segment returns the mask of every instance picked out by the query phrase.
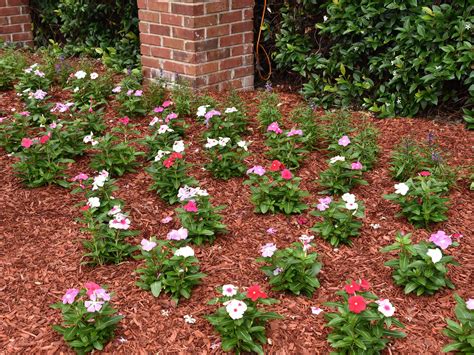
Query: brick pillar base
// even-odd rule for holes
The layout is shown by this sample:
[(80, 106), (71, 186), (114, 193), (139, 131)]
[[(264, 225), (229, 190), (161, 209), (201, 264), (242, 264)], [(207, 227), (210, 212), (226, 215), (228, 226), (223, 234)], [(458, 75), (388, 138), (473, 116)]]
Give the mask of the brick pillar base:
[(144, 77), (150, 79), (161, 77), (173, 81), (180, 77), (190, 82), (194, 88), (204, 88), (221, 90), (233, 87), (237, 89), (253, 89), (254, 79), (253, 42), (253, 10), (254, 0), (210, 0), (206, 1), (190, 0), (138, 0), (142, 62)]
[(28, 46), (33, 46), (33, 40), (31, 20), (29, 6), (29, 0), (0, 0), (0, 37), (3, 41), (17, 43)]

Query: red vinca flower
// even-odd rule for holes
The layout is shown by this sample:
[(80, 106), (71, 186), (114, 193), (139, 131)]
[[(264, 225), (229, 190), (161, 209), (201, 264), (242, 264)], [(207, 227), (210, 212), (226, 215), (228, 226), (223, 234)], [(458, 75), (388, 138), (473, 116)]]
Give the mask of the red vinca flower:
[(167, 168), (169, 168), (173, 165), (174, 161), (174, 159), (169, 158), (163, 161), (163, 165)]
[(173, 160), (177, 159), (181, 159), (183, 158), (182, 154), (176, 152), (172, 152), (170, 156), (170, 159), (174, 159)]
[(266, 298), (268, 297), (267, 294), (262, 291), (261, 290), (259, 285), (252, 285), (252, 286), (248, 288), (247, 294), (246, 296), (255, 302), (258, 298)]
[(360, 313), (366, 309), (366, 303), (365, 299), (361, 296), (352, 296), (348, 299), (349, 309), (350, 311), (354, 313)]
[(47, 135), (45, 135), (40, 138), (40, 142), (41, 144), (45, 144), (47, 141), (48, 143), (48, 141), (50, 137)]
[(421, 176), (426, 177), (431, 175), (432, 174), (428, 171), (423, 171), (418, 174)]
[(366, 279), (362, 279), (360, 283), (361, 288), (364, 290), (369, 290), (370, 288), (370, 286), (367, 280)]
[(279, 161), (278, 160), (274, 160), (272, 163), (270, 168), (268, 169), (271, 171), (279, 171), (280, 169), (284, 169), (284, 165)]
[(360, 285), (358, 284), (354, 281), (352, 281), (351, 284), (348, 284), (344, 286), (345, 291), (349, 294), (353, 294), (361, 289)]

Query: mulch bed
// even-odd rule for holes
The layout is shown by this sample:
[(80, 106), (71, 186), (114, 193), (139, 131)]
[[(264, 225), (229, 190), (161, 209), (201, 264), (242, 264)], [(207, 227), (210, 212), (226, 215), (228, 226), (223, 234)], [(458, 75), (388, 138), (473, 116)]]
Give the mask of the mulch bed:
[[(0, 293), (0, 349), (7, 353), (72, 353), (60, 336), (52, 330), (51, 325), (60, 322), (60, 312), (49, 307), (59, 300), (67, 288), (79, 287), (89, 280), (108, 286), (114, 293), (112, 303), (125, 317), (117, 330), (115, 339), (104, 349), (110, 353), (221, 353), (218, 335), (202, 316), (214, 312), (215, 306), (208, 306), (206, 302), (217, 295), (215, 287), (228, 282), (242, 287), (257, 283), (269, 291), (269, 286), (255, 261), (261, 245), (273, 241), (281, 248), (295, 241), (315, 223), (316, 218), (305, 212), (307, 223), (303, 224), (294, 216), (254, 214), (247, 187), (243, 187), (244, 178), (236, 178), (226, 182), (216, 180), (202, 168), (205, 158), (200, 140), (203, 125), (196, 123), (185, 139), (188, 144), (187, 157), (196, 166), (191, 172), (209, 192), (215, 204), (227, 204), (223, 214), (230, 233), (219, 237), (214, 244), (195, 248), (203, 272), (208, 275), (203, 284), (194, 289), (190, 300), (181, 302), (176, 308), (165, 295), (157, 298), (135, 286), (137, 276), (134, 271), (141, 262), (132, 260), (121, 264), (92, 268), (81, 265), (83, 250), (80, 239), (87, 238), (74, 220), (81, 214), (75, 205), (83, 198), (57, 186), (27, 190), (14, 175), (11, 166), (14, 159), (3, 153), (0, 157)], [(383, 194), (392, 192), (394, 183), (388, 171), (390, 153), (401, 137), (409, 134), (419, 140), (424, 140), (429, 132), (434, 132), (442, 146), (452, 151), (450, 164), (465, 167), (473, 165), (474, 135), (461, 124), (418, 119), (395, 119), (377, 120), (366, 113), (353, 112), (355, 119), (365, 116), (379, 128), (381, 153), (375, 169), (364, 175), (369, 185), (355, 188), (352, 192), (366, 203), (366, 215), (360, 237), (355, 239), (352, 247), (342, 246), (336, 249), (316, 237), (316, 248), (324, 265), (319, 277), (321, 284), (312, 299), (270, 291), (269, 295), (281, 301), (273, 309), (285, 316), (284, 320), (271, 322), (267, 332), (271, 343), (265, 346), (266, 352), (279, 354), (328, 353), (330, 349), (326, 340), (329, 329), (324, 327), (324, 316), (311, 315), (310, 306), (322, 306), (323, 302), (336, 299), (335, 292), (341, 289), (346, 279), (367, 278), (378, 297), (389, 298), (396, 308), (396, 315), (406, 326), (407, 337), (390, 344), (387, 353), (420, 354), (436, 354), (450, 340), (440, 333), (445, 324), (445, 317), (454, 318), (453, 290), (443, 290), (430, 297), (405, 296), (402, 289), (393, 285), (390, 269), (382, 264), (392, 256), (379, 253), (380, 248), (393, 242), (396, 231), (414, 232), (414, 241), (429, 238), (430, 231), (416, 230), (404, 220), (393, 216), (398, 211), (394, 204), (381, 198)], [(434, 230), (444, 230), (449, 234), (460, 231), (464, 236), (459, 247), (448, 250), (462, 266), (451, 268), (449, 275), (456, 286), (456, 290), (464, 299), (474, 296), (472, 287), (474, 263), (474, 199), (467, 179), (462, 179), (450, 194), (449, 221), (434, 226)], [(163, 217), (174, 214), (174, 207), (167, 206), (154, 192), (146, 191), (153, 181), (142, 169), (118, 179), (118, 196), (125, 200), (134, 229), (142, 232), (134, 240), (135, 244), (153, 235), (164, 238), (170, 229), (180, 227), (176, 217), (169, 225), (159, 222)], [(326, 165), (325, 151), (313, 151), (296, 174), (304, 179), (301, 187), (311, 192), (306, 201), (312, 205), (317, 201), (319, 190), (315, 180)], [(253, 141), (248, 165), (269, 163), (263, 153), (263, 140), (256, 121), (256, 93), (242, 93), (248, 105), (248, 114), (254, 134), (246, 138)], [(14, 107), (20, 110), (21, 104), (13, 92), (0, 93), (0, 110), (7, 111)], [(286, 115), (300, 100), (296, 94), (282, 93), (280, 110)], [(85, 156), (72, 165), (69, 172), (71, 177), (80, 172), (92, 173), (88, 166), (89, 157)], [(186, 324), (182, 317), (189, 314), (198, 320), (195, 324)], [(106, 115), (108, 121), (118, 117), (110, 107)], [(140, 119), (142, 131), (146, 132), (149, 118)], [(270, 226), (278, 231), (273, 237), (265, 232)], [(371, 223), (381, 224), (379, 229), (372, 229)], [(190, 117), (189, 123), (198, 121)]]

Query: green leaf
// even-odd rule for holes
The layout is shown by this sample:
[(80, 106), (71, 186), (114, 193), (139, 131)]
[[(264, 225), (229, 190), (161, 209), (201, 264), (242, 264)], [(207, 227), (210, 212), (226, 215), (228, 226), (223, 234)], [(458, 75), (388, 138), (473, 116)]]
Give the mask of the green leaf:
[(151, 291), (154, 297), (159, 297), (160, 293), (161, 295), (162, 287), (162, 283), (159, 281), (153, 282), (150, 286)]

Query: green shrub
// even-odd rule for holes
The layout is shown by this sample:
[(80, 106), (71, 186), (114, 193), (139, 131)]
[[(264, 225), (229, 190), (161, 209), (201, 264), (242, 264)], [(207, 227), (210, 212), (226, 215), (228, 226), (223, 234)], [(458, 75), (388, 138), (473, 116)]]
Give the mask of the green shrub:
[[(280, 30), (276, 37), (277, 50), (273, 56), (280, 69), (290, 69), (306, 78), (308, 82), (304, 85), (303, 93), (317, 104), (324, 107), (335, 106), (347, 106), (354, 103), (365, 107), (383, 117), (410, 116), (443, 103), (454, 103), (458, 106), (472, 104), (474, 95), (473, 79), (471, 65), (474, 59), (473, 44), (473, 7), (462, 1), (448, 2), (443, 0), (438, 6), (427, 0), (378, 1), (366, 0), (326, 0), (315, 5), (315, 1), (303, 1), (283, 7)], [(466, 110), (464, 114), (472, 120), (472, 111)]]

